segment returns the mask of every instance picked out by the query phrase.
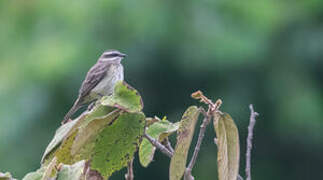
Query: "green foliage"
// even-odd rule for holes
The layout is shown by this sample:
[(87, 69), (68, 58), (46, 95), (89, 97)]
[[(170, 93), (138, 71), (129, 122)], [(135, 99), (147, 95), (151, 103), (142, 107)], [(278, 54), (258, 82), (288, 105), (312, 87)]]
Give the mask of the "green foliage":
[(93, 154), (91, 164), (91, 168), (100, 172), (103, 177), (108, 177), (114, 172), (126, 166), (128, 162), (132, 159), (140, 141), (140, 138), (143, 133), (145, 117), (143, 113), (129, 113), (125, 112), (120, 115), (112, 124), (99, 133), (93, 150)]
[[(64, 131), (57, 131), (52, 142), (48, 146), (43, 157), (50, 157), (49, 160), (55, 156), (57, 157), (59, 162), (68, 163), (72, 163), (80, 160), (83, 158), (89, 158), (91, 150), (91, 144), (93, 147), (93, 142), (98, 132), (104, 128), (105, 124), (109, 123), (119, 116), (119, 112), (115, 110), (116, 111), (111, 111), (111, 108), (105, 107), (100, 107), (103, 105), (99, 105), (90, 112), (83, 115), (79, 118), (71, 122), (64, 124), (60, 129), (68, 129), (68, 132)], [(108, 113), (104, 116), (98, 117), (94, 115), (97, 114), (101, 115), (102, 111)], [(54, 147), (53, 145), (55, 142), (58, 146)], [(74, 125), (71, 128), (69, 124)], [(64, 128), (64, 126), (70, 127), (69, 128)], [(58, 138), (62, 141), (57, 141)], [(50, 154), (54, 154), (51, 157)], [(54, 150), (54, 152), (51, 151)]]
[(45, 157), (60, 144), (70, 131), (73, 127), (77, 121), (73, 121), (69, 123), (67, 123), (65, 124), (60, 127), (59, 128), (56, 132), (54, 137), (47, 147), (44, 154), (42, 158), (42, 162), (43, 162)]
[(128, 112), (139, 112), (142, 110), (143, 106), (142, 100), (138, 92), (127, 84), (127, 83), (120, 81), (114, 86), (116, 86), (115, 90), (116, 90), (112, 96), (108, 96), (102, 99), (102, 105), (105, 105), (115, 107), (124, 110)]
[[(111, 121), (118, 113), (112, 112), (115, 108), (99, 105), (100, 106), (95, 106), (91, 112), (85, 113), (80, 117), (76, 120), (62, 125), (56, 132), (54, 137), (47, 147), (41, 161), (43, 163), (46, 157), (52, 155), (51, 152), (57, 148), (64, 140), (64, 144), (60, 148), (62, 152), (64, 148), (70, 142), (63, 139), (71, 139), (73, 133), (74, 133), (80, 129), (82, 130), (78, 135), (72, 150), (73, 155), (75, 150), (79, 150), (79, 145), (85, 145), (84, 141), (90, 138), (91, 134), (96, 133), (95, 129), (96, 130), (103, 128), (103, 123), (107, 123)], [(85, 138), (79, 137), (85, 134), (86, 136)], [(67, 155), (64, 152), (62, 153)], [(96, 126), (97, 127), (91, 127)], [(50, 157), (53, 158), (53, 156)]]
[[(177, 123), (172, 123), (166, 120), (158, 120), (160, 121), (156, 122), (151, 125), (146, 129), (146, 133), (152, 137), (160, 142), (161, 142), (171, 134), (176, 131), (177, 131), (179, 124)], [(153, 146), (145, 137), (140, 145), (139, 150), (139, 159), (142, 166), (147, 167), (153, 159), (156, 148), (157, 147)]]
[[(172, 123), (163, 118), (163, 121), (158, 118), (146, 118), (143, 112), (141, 112), (143, 104), (140, 96), (135, 89), (131, 88), (127, 83), (119, 82), (115, 87), (115, 93), (109, 97), (105, 97), (96, 103), (92, 110), (85, 112), (78, 118), (61, 126), (56, 132), (54, 137), (46, 149), (42, 159), (42, 164), (41, 168), (34, 172), (27, 174), (23, 180), (46, 180), (50, 179), (63, 180), (76, 180), (87, 179), (90, 175), (108, 179), (115, 172), (127, 166), (135, 158), (133, 157), (139, 146), (139, 159), (142, 166), (147, 167), (153, 159), (156, 148), (147, 139), (141, 140), (146, 125), (146, 133), (162, 146), (171, 134), (177, 131), (177, 141), (174, 153), (170, 146), (164, 146), (169, 152), (171, 159), (169, 170), (169, 180), (179, 180), (183, 177), (186, 167), (188, 154), (198, 118), (201, 110), (195, 106), (190, 106), (184, 113), (180, 122)], [(209, 103), (208, 113), (204, 115), (207, 116), (214, 112), (214, 127), (217, 135), (218, 155), (218, 164), (219, 180), (236, 180), (239, 168), (239, 140), (238, 131), (231, 117), (226, 113), (222, 113), (213, 107), (219, 107), (201, 93), (197, 96), (193, 94), (193, 98), (202, 99), (208, 99), (202, 102)], [(10, 180), (10, 174), (1, 175), (0, 178), (8, 178), (2, 180)], [(187, 177), (192, 180), (191, 173)]]
[(239, 169), (239, 159), (240, 155), (239, 138), (238, 130), (233, 120), (229, 114), (218, 112), (214, 112), (214, 128), (217, 136), (218, 158), (218, 170), (219, 180), (236, 180), (238, 175)]
[(169, 179), (172, 180), (180, 180), (182, 177), (184, 173), (186, 166), (187, 157), (190, 146), (194, 132), (195, 128), (195, 125), (198, 119), (199, 113), (199, 109), (195, 106), (190, 106), (185, 112), (182, 117), (178, 131), (177, 138), (177, 143), (175, 149), (175, 151), (170, 163), (169, 175)]
[[(90, 170), (95, 170), (103, 177), (107, 178), (114, 172), (126, 166), (128, 162), (132, 159), (139, 145), (141, 137), (143, 133), (145, 122), (145, 116), (141, 111), (142, 107), (141, 98), (135, 89), (131, 88), (124, 83), (119, 83), (115, 88), (115, 93), (112, 98), (107, 98), (103, 101), (98, 102), (92, 110), (83, 114), (78, 118), (70, 122), (63, 125), (57, 131), (52, 141), (47, 148), (43, 156), (43, 163), (42, 168), (46, 167), (45, 177), (52, 175), (51, 170), (53, 161), (57, 159), (57, 164), (62, 163), (68, 165), (73, 164), (82, 160), (89, 161)], [(41, 173), (34, 172), (33, 177)]]
[[(201, 110), (195, 106), (190, 106), (184, 113), (180, 122), (172, 123), (163, 118), (163, 121), (158, 118), (146, 118), (142, 111), (142, 101), (136, 90), (125, 83), (120, 82), (115, 87), (115, 94), (110, 97), (106, 97), (102, 100), (97, 102), (93, 109), (84, 113), (77, 119), (61, 126), (57, 131), (52, 141), (46, 149), (42, 159), (42, 165), (40, 169), (25, 176), (23, 180), (46, 180), (50, 179), (63, 180), (78, 180), (91, 178), (90, 173), (94, 177), (109, 179), (112, 174), (126, 166), (134, 159), (134, 155), (139, 145), (139, 159), (142, 166), (147, 167), (153, 159), (156, 147), (165, 148), (167, 153), (171, 158), (169, 170), (169, 180), (179, 180), (183, 177), (186, 167), (188, 154), (194, 133), (196, 124)], [(226, 113), (222, 113), (218, 109), (222, 102), (218, 100), (216, 104), (206, 97), (201, 93), (194, 93), (192, 98), (199, 99), (208, 104), (209, 108), (205, 116), (209, 118), (214, 117), (213, 121), (217, 137), (218, 155), (218, 164), (219, 180), (236, 180), (239, 168), (239, 140), (238, 131), (231, 117)], [(174, 153), (170, 146), (163, 143), (168, 141), (168, 137), (177, 130), (177, 141)], [(146, 134), (153, 138), (150, 143), (147, 139), (141, 140), (146, 125)], [(186, 174), (185, 179), (194, 179), (191, 174), (192, 166), (190, 166), (189, 174)], [(206, 127), (206, 124), (200, 127)]]
[[(145, 0), (140, 3), (132, 0), (119, 1), (115, 0), (74, 1), (14, 0), (0, 0), (0, 39), (1, 44), (0, 65), (0, 169), (9, 171), (19, 179), (29, 171), (37, 168), (40, 154), (53, 136), (53, 129), (57, 129), (59, 122), (77, 96), (77, 91), (87, 71), (105, 49), (116, 48), (129, 55), (123, 62), (125, 69), (125, 78), (139, 87), (147, 106), (146, 113), (167, 113), (171, 121), (179, 118), (184, 104), (191, 104), (187, 97), (192, 88), (205, 88), (214, 98), (217, 94), (226, 102), (225, 108), (238, 117), (247, 117), (246, 104), (252, 101), (262, 112), (265, 124), (257, 127), (256, 136), (262, 139), (257, 142), (259, 153), (253, 161), (258, 166), (254, 170), (254, 179), (271, 180), (271, 176), (263, 177), (263, 171), (287, 179), (323, 179), (323, 173), (319, 173), (323, 162), (321, 154), (323, 150), (323, 87), (322, 83), (323, 71), (323, 20), (323, 0), (286, 1), (260, 0), (217, 0), (157, 1)], [(194, 170), (195, 177), (199, 179), (211, 179), (210, 173), (216, 164), (213, 159), (204, 157), (213, 156), (214, 147), (207, 140), (201, 167)], [(155, 173), (163, 166), (155, 164), (147, 173), (139, 175), (140, 179), (151, 179), (164, 180), (169, 178), (165, 175), (156, 177)], [(279, 153), (286, 160), (282, 161), (266, 147), (268, 142), (281, 145)], [(304, 168), (302, 163), (292, 163), (299, 157), (316, 160), (310, 163), (306, 171), (299, 171)], [(247, 118), (238, 118), (237, 126), (246, 127)], [(206, 137), (213, 135), (213, 131), (207, 131)], [(242, 131), (241, 136), (245, 137), (247, 131)]]
[(95, 139), (96, 142), (97, 140), (98, 133), (100, 133), (103, 129), (107, 128), (107, 124), (113, 123), (113, 121), (117, 121), (121, 113), (117, 110), (113, 110), (115, 111), (110, 112), (106, 115), (101, 117), (102, 118), (96, 118), (91, 121), (85, 126), (82, 124), (79, 129), (78, 133), (73, 140), (74, 142), (72, 146), (71, 145), (70, 153), (73, 155), (81, 154), (83, 155), (79, 158), (81, 159), (85, 159), (88, 154), (90, 154), (92, 149), (95, 144), (93, 144)]

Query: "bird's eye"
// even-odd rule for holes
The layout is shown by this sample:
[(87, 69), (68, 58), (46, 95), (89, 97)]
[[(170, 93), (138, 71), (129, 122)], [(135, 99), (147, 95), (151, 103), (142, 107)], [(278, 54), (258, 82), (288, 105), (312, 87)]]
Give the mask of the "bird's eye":
[(102, 57), (106, 58), (110, 58), (119, 56), (119, 54), (117, 53), (109, 53), (111, 54), (106, 54)]

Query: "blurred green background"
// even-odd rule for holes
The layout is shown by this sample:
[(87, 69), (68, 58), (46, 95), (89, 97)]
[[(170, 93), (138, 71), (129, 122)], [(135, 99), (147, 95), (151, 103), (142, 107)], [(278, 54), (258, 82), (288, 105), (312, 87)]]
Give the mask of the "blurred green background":
[[(134, 1), (100, 0), (84, 1), (1, 0), (0, 8), (0, 171), (10, 171), (14, 177), (21, 178), (28, 172), (35, 170), (39, 167), (42, 154), (76, 97), (81, 83), (86, 73), (104, 50), (114, 48), (129, 55), (123, 62), (126, 81), (139, 90), (143, 97), (145, 105), (144, 111), (147, 116), (167, 116), (171, 122), (178, 121), (185, 110), (190, 104), (201, 105), (196, 101), (190, 98), (190, 94), (199, 89), (206, 95), (214, 99), (221, 98), (223, 102), (222, 110), (230, 113), (239, 127), (241, 139), (241, 153), (245, 154), (245, 140), (249, 118), (248, 104), (253, 103), (256, 111), (260, 113), (256, 126), (252, 162), (252, 174), (254, 178), (263, 180), (282, 179), (302, 180), (309, 179), (323, 179), (323, 120), (323, 1), (319, 0), (294, 1), (262, 0), (189, 0), (165, 1), (150, 0)], [(210, 126), (207, 130), (207, 137), (204, 142), (193, 175), (200, 180), (216, 179), (216, 147), (213, 143), (214, 132)], [(147, 168), (140, 167), (137, 157), (135, 164), (135, 179), (148, 179), (163, 180), (168, 179), (168, 171), (169, 159), (158, 152), (154, 162)], [(112, 179), (123, 179), (124, 170), (115, 174)], [(246, 159), (242, 156), (240, 173), (244, 176), (244, 164)]]

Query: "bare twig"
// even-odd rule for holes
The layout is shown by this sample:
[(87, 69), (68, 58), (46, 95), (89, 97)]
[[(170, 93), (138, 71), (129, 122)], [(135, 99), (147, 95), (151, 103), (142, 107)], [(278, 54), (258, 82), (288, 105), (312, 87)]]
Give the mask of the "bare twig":
[(128, 161), (128, 165), (127, 170), (128, 168), (127, 174), (125, 174), (125, 179), (128, 180), (133, 180), (134, 179), (133, 166), (133, 158), (129, 163)]
[(254, 111), (253, 106), (252, 104), (249, 105), (250, 111), (250, 120), (248, 128), (247, 146), (246, 157), (246, 170), (245, 168), (246, 176), (246, 180), (251, 180), (251, 151), (252, 147), (253, 131), (256, 121), (256, 116), (260, 115), (258, 113)]
[[(196, 145), (190, 162), (185, 171), (184, 176), (184, 180), (194, 180), (194, 178), (191, 174), (193, 168), (195, 164), (198, 154), (200, 150), (200, 147), (204, 138), (205, 133), (207, 125), (209, 124), (212, 117), (213, 111), (215, 111), (218, 106), (214, 104), (211, 102), (213, 101), (209, 100), (207, 101), (212, 103), (212, 104), (209, 104), (209, 108), (207, 112), (202, 108), (200, 108), (200, 112), (205, 116), (201, 125), (200, 128), (198, 139)], [(202, 99), (206, 99), (208, 98), (204, 98)], [(204, 97), (203, 94), (202, 97)]]
[(174, 154), (174, 150), (168, 138), (165, 138), (162, 143), (172, 154)]
[(201, 124), (198, 138), (192, 157), (190, 162), (185, 171), (184, 176), (184, 180), (194, 180), (194, 178), (191, 174), (191, 172), (195, 164), (198, 154), (200, 150), (200, 147), (202, 143), (205, 133), (207, 125), (209, 124), (214, 112), (218, 110), (222, 103), (223, 102), (219, 99), (214, 103), (209, 99), (205, 96), (203, 94), (201, 91), (196, 91), (191, 95), (194, 99), (198, 99), (202, 102), (208, 105), (208, 109), (207, 113), (203, 108), (200, 108), (200, 112), (204, 115), (204, 118), (202, 124)]
[(171, 158), (173, 155), (173, 153), (171, 152), (163, 145), (157, 140), (153, 138), (147, 134), (145, 132), (144, 137), (147, 138), (150, 142), (152, 144), (157, 148), (163, 153), (169, 157)]
[(208, 116), (208, 115), (204, 108), (203, 107), (199, 107), (199, 110), (201, 114), (205, 117)]
[(202, 143), (205, 133), (206, 128), (208, 124), (209, 124), (211, 119), (211, 115), (207, 115), (209, 116), (204, 117), (204, 119), (200, 127), (199, 135), (198, 138), (197, 143), (190, 162), (187, 168), (186, 167), (185, 176), (186, 174), (188, 178), (189, 177), (188, 174), (191, 174), (192, 168), (194, 167), (198, 154), (200, 150), (200, 147)]

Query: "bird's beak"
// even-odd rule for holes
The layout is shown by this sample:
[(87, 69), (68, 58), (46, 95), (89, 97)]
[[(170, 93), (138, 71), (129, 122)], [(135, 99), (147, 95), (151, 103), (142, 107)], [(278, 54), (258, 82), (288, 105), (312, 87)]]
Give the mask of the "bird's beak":
[(120, 57), (126, 57), (128, 55), (121, 53), (120, 52)]

